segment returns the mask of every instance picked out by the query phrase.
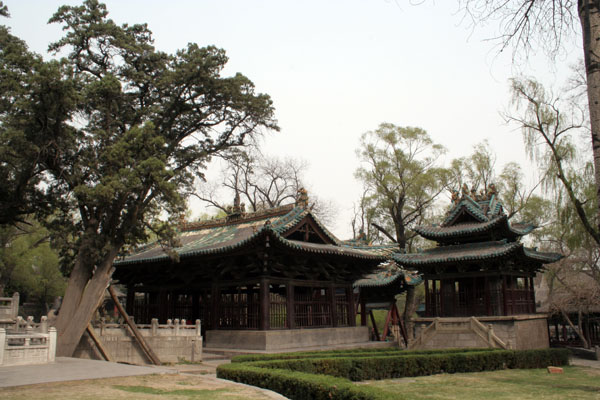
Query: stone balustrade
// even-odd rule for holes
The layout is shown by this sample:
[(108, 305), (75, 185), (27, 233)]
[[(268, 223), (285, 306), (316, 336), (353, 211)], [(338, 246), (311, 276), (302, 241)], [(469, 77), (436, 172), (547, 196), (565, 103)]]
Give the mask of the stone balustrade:
[(28, 317), (25, 322), (21, 317), (17, 317), (17, 322), (12, 329), (0, 328), (0, 366), (17, 365), (52, 363), (55, 359), (57, 335), (55, 327), (48, 328), (45, 316), (39, 324), (35, 324), (32, 317)]
[(12, 297), (0, 297), (0, 323), (13, 323), (17, 317), (19, 308), (19, 299), (20, 297), (18, 292), (15, 292)]
[[(200, 320), (196, 320), (194, 324), (188, 324), (186, 320), (167, 320), (167, 324), (159, 324), (157, 319), (152, 319), (152, 324), (135, 324), (138, 330), (162, 363), (173, 363), (182, 361), (193, 362), (199, 362), (202, 358), (202, 341)], [(104, 347), (114, 361), (135, 364), (145, 364), (149, 362), (126, 324), (113, 324), (102, 321), (92, 327), (101, 341)], [(101, 359), (92, 340), (84, 336), (81, 340), (73, 356), (83, 358)]]

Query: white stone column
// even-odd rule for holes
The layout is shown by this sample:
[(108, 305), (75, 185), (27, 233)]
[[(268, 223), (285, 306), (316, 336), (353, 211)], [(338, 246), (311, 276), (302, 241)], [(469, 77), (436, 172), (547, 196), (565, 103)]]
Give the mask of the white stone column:
[(48, 330), (48, 361), (49, 363), (53, 363), (55, 361), (55, 357), (57, 340), (57, 332), (55, 327), (50, 327)]
[(0, 365), (4, 365), (4, 355), (6, 344), (6, 331), (4, 328), (0, 328)]
[(16, 318), (18, 315), (19, 306), (20, 296), (18, 292), (14, 292), (12, 297), (12, 301), (11, 304), (12, 308), (11, 312), (12, 314), (12, 318)]

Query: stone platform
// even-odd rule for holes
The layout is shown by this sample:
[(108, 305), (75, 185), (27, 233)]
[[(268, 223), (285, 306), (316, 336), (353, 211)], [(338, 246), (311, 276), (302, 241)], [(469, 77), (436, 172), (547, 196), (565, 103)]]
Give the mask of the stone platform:
[(359, 327), (320, 328), (304, 329), (274, 330), (261, 331), (257, 330), (206, 330), (205, 343), (206, 350), (223, 348), (231, 349), (274, 351), (283, 352), (298, 348), (302, 349), (316, 347), (359, 344), (369, 342), (369, 334), (368, 327), (359, 326)]
[(528, 315), (472, 317), (466, 318), (457, 317), (437, 318), (416, 318), (412, 320), (415, 327), (415, 339), (408, 348), (415, 349), (471, 348), (492, 347), (520, 350), (549, 348), (547, 317), (545, 314), (528, 314)]

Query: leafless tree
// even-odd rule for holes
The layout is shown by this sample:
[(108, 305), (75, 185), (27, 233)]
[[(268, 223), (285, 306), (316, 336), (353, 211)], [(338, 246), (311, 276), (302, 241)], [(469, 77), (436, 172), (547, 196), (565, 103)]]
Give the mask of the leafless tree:
[[(581, 29), (589, 113), (589, 120), (594, 169), (596, 210), (596, 226), (586, 226), (587, 230), (600, 245), (600, 237), (598, 236), (600, 220), (600, 2), (591, 0), (459, 0), (460, 5), (464, 18), (474, 25), (485, 24), (496, 20), (499, 25), (499, 34), (495, 38), (503, 50), (512, 45), (513, 50), (513, 58), (526, 57), (531, 49), (542, 49), (551, 57), (556, 56), (562, 48), (565, 38), (575, 32), (578, 18)], [(579, 207), (574, 198), (570, 195), (575, 207)], [(553, 104), (547, 104), (548, 109), (552, 109)], [(523, 96), (528, 96), (524, 91)]]
[[(292, 158), (283, 159), (265, 156), (257, 147), (249, 147), (242, 149), (237, 149), (222, 157), (225, 162), (219, 182), (207, 182), (201, 185), (195, 196), (204, 202), (227, 213), (227, 207), (231, 205), (231, 200), (238, 195), (246, 210), (251, 212), (276, 207), (294, 202), (300, 188), (307, 188), (303, 178), (309, 165), (304, 160)], [(322, 199), (314, 193), (310, 193), (310, 208), (324, 224), (333, 221), (337, 212), (336, 207), (333, 203)]]

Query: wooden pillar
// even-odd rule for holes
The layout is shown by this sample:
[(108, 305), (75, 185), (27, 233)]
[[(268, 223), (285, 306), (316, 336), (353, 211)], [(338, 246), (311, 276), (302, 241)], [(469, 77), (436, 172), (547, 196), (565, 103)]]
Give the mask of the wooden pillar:
[(535, 292), (534, 281), (534, 277), (531, 277), (529, 278), (530, 282), (530, 290), (531, 302), (532, 306), (531, 313), (536, 313), (536, 305)]
[(359, 293), (360, 304), (361, 310), (361, 326), (367, 326), (367, 316), (366, 303), (365, 296)]
[(352, 327), (356, 326), (356, 318), (355, 311), (356, 309), (355, 304), (354, 293), (352, 285), (348, 285), (346, 289), (346, 293), (348, 301), (348, 326)]
[(431, 301), (430, 297), (431, 297), (429, 286), (429, 280), (425, 278), (424, 282), (425, 292), (425, 316), (429, 317), (430, 315), (431, 317)]
[(492, 314), (491, 305), (491, 295), (490, 290), (491, 292), (488, 276), (484, 276), (484, 300), (486, 312), (487, 313), (485, 314), (489, 316), (494, 314)]
[(270, 299), (269, 282), (266, 277), (261, 277), (260, 282), (259, 294), (260, 302), (260, 317), (259, 330), (270, 330)]
[(165, 324), (168, 317), (168, 296), (169, 298), (167, 291), (163, 289), (162, 288), (159, 292), (158, 317), (159, 321), (160, 322), (158, 323)]
[[(135, 288), (133, 284), (129, 284), (127, 287), (126, 307), (126, 311), (129, 316), (133, 316), (135, 312), (134, 313), (135, 305)], [(116, 303), (115, 306), (116, 308)]]
[(200, 319), (200, 306), (199, 302), (200, 297), (198, 291), (197, 292), (198, 288), (193, 292), (192, 297), (192, 317), (191, 321), (193, 322), (197, 319)]
[(332, 327), (337, 327), (338, 323), (337, 318), (337, 311), (336, 292), (336, 288), (334, 284), (330, 284), (328, 289), (329, 293), (330, 312), (331, 324)]
[(286, 284), (286, 309), (287, 327), (290, 329), (296, 329), (295, 314), (295, 309), (294, 286), (289, 280)]
[(440, 281), (441, 283), (440, 287), (441, 309), (442, 309), (441, 316), (446, 317), (452, 317), (456, 316), (455, 297), (456, 299), (455, 286), (455, 282), (451, 279), (445, 279)]
[(210, 329), (219, 329), (219, 323), (220, 317), (218, 314), (219, 310), (220, 298), (220, 289), (215, 281), (211, 286), (211, 301), (210, 310), (211, 308), (210, 317)]
[(477, 279), (476, 277), (472, 277), (471, 286), (471, 301), (473, 305), (472, 308), (470, 315), (464, 315), (467, 316), (473, 316), (478, 315), (478, 311), (477, 290)]
[(504, 316), (508, 315), (507, 293), (507, 280), (506, 275), (502, 275), (502, 289), (503, 309), (503, 314)]

